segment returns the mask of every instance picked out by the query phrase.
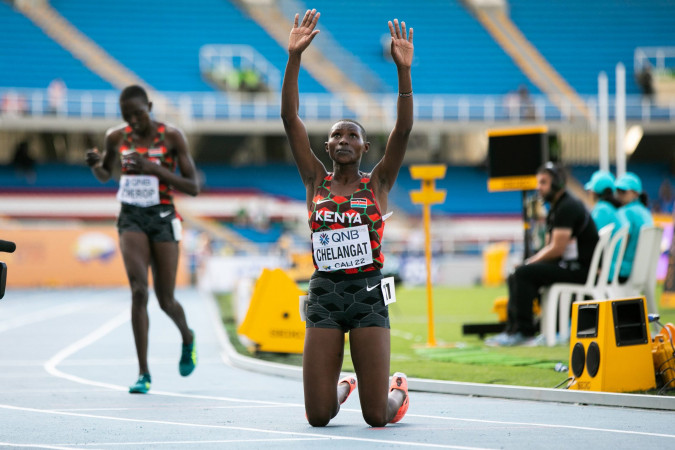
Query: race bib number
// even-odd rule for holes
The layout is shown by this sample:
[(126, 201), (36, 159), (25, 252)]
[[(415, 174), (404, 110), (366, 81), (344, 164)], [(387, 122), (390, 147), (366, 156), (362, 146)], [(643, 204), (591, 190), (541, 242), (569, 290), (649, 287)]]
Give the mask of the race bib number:
[(314, 257), (319, 271), (332, 271), (359, 267), (365, 265), (372, 264), (372, 250), (367, 225), (333, 230), (320, 231), (314, 232), (312, 236)]
[(119, 184), (119, 189), (117, 193), (117, 200), (123, 203), (141, 207), (148, 207), (160, 204), (159, 193), (159, 182), (157, 177), (150, 175), (122, 175)]
[(383, 296), (385, 306), (386, 305), (396, 302), (396, 298), (394, 281), (394, 277), (386, 277), (381, 280), (381, 289)]
[(174, 234), (174, 239), (177, 241), (181, 241), (182, 237), (182, 227), (181, 220), (178, 218), (174, 218), (171, 222), (173, 234)]

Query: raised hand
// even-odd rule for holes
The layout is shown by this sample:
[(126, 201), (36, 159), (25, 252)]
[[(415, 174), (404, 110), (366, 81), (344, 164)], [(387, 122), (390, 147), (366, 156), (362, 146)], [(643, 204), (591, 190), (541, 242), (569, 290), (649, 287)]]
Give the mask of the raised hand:
[(409, 28), (409, 33), (407, 32), (405, 22), (401, 22), (399, 26), (398, 19), (394, 19), (393, 24), (390, 20), (388, 24), (391, 35), (391, 55), (397, 67), (405, 67), (410, 68), (413, 58), (413, 53), (414, 49), (413, 44), (413, 28)]
[(306, 11), (301, 24), (299, 26), (299, 14), (295, 14), (294, 26), (290, 33), (288, 49), (289, 53), (302, 53), (310, 44), (314, 38), (320, 31), (315, 29), (320, 15), (315, 9)]

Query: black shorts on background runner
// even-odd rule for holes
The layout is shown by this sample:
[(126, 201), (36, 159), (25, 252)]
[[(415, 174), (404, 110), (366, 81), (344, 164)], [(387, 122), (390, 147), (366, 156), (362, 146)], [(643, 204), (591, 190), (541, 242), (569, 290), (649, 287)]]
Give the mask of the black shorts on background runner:
[(118, 234), (121, 234), (126, 231), (144, 232), (152, 242), (157, 242), (176, 241), (173, 231), (172, 221), (176, 216), (174, 205), (163, 205), (163, 204), (147, 207), (140, 207), (123, 203), (117, 221)]

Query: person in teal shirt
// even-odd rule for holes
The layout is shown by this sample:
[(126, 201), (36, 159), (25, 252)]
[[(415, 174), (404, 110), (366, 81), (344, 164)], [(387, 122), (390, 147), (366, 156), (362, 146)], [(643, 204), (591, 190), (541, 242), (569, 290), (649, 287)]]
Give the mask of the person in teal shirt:
[(605, 226), (611, 224), (615, 225), (613, 232), (614, 234), (621, 227), (622, 223), (618, 215), (618, 209), (622, 204), (614, 197), (615, 189), (614, 177), (609, 172), (601, 171), (596, 171), (585, 185), (585, 189), (590, 192), (594, 202), (594, 206), (591, 212), (591, 216), (596, 224), (596, 228), (599, 230)]
[(643, 226), (649, 226), (653, 225), (653, 219), (651, 213), (647, 207), (648, 203), (646, 194), (643, 192), (641, 180), (638, 176), (631, 172), (627, 172), (617, 180), (615, 185), (617, 192), (617, 198), (623, 205), (619, 210), (619, 217), (629, 224), (629, 237), (619, 274), (619, 280), (623, 282), (628, 279), (632, 269), (640, 231)]
[[(613, 175), (609, 172), (598, 170), (592, 174), (591, 178), (584, 186), (587, 191), (589, 191), (594, 202), (594, 206), (591, 212), (591, 216), (598, 230), (613, 223), (614, 227), (612, 233), (613, 236), (622, 226), (629, 224), (619, 215), (618, 209), (622, 204), (614, 197), (615, 189), (615, 181)], [(613, 279), (618, 253), (617, 247), (612, 258), (612, 266), (609, 273), (609, 280)]]

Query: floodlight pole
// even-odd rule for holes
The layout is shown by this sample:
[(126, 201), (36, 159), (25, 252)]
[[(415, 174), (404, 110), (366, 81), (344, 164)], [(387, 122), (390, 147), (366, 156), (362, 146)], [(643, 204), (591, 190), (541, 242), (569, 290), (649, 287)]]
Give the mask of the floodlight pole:
[(444, 178), (446, 170), (446, 165), (418, 165), (409, 167), (412, 179), (421, 179), (421, 190), (410, 192), (411, 201), (416, 204), (423, 204), (423, 216), (425, 239), (426, 279), (428, 324), (428, 334), (427, 347), (435, 347), (433, 307), (431, 269), (431, 259), (432, 255), (431, 251), (430, 224), (431, 219), (430, 210), (431, 204), (444, 203), (446, 195), (445, 190), (435, 190), (435, 179), (440, 179)]
[(598, 75), (598, 132), (599, 154), (599, 169), (608, 173), (610, 170), (609, 158), (608, 131), (608, 77), (604, 71)]
[(616, 84), (615, 107), (615, 120), (616, 124), (615, 128), (616, 162), (616, 178), (622, 176), (626, 171), (626, 155), (625, 146), (626, 122), (626, 75), (625, 66), (621, 62), (616, 65)]

